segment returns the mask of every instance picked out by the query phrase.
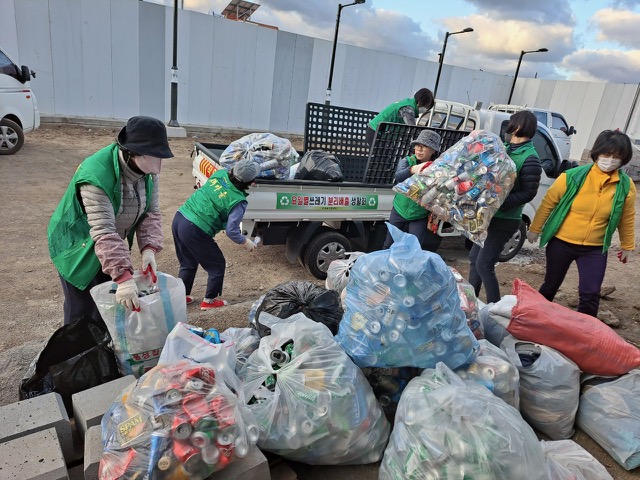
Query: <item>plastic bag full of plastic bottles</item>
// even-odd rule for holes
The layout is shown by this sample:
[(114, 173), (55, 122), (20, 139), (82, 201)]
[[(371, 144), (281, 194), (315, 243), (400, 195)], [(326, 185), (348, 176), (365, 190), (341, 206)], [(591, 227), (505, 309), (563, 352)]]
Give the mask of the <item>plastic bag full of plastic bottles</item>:
[(324, 325), (298, 314), (287, 321), (274, 323), (271, 328), (271, 334), (262, 338), (259, 347), (249, 358), (240, 373), (249, 407), (258, 422), (260, 434), (258, 444), (260, 448), (299, 462), (318, 465), (365, 464), (380, 461), (389, 435), (390, 426), (363, 373), (337, 344), (328, 328)]
[(124, 390), (104, 415), (102, 421), (102, 442), (104, 449), (99, 468), (99, 480), (129, 480), (145, 478), (179, 478), (204, 479), (214, 472), (224, 468), (235, 459), (245, 457), (258, 437), (258, 428), (251, 413), (231, 390), (218, 378), (212, 364), (192, 364), (186, 360), (175, 363), (156, 366)]
[(430, 211), (439, 219), (450, 223), (472, 241), (482, 246), (487, 234), (487, 229), (492, 218), (512, 188), (516, 178), (516, 166), (508, 155), (500, 138), (492, 132), (483, 130), (474, 130), (447, 150), (428, 167), (421, 172), (394, 186), (393, 190), (410, 198), (426, 209)]
[(534, 431), (522, 418), (517, 410), (492, 394), (480, 385), (466, 384), (444, 364), (439, 363), (435, 369), (426, 369), (405, 388), (396, 413), (394, 428), (380, 468), (379, 479), (429, 480), (452, 479), (465, 479), (484, 480), (509, 479), (547, 480), (543, 450)]
[(231, 143), (221, 154), (219, 161), (224, 168), (230, 171), (237, 161), (247, 158), (256, 161), (261, 167), (261, 171), (257, 178), (278, 179), (288, 179), (290, 167), (299, 161), (299, 155), (293, 147), (288, 139), (279, 137), (270, 133), (251, 133)]
[(465, 315), (461, 308), (456, 283), (452, 273), (439, 255), (421, 249), (416, 236), (402, 232), (394, 226), (387, 224), (395, 243), (388, 249), (374, 252), (361, 256), (355, 264), (345, 291), (345, 311), (336, 339), (359, 367), (405, 367), (432, 368), (441, 360), (453, 369), (473, 361), (479, 348), (478, 343), (466, 322)]

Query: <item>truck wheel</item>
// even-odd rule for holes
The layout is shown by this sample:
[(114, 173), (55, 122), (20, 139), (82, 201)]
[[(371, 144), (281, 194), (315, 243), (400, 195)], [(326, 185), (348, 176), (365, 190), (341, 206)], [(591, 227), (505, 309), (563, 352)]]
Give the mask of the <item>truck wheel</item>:
[(304, 263), (308, 271), (318, 279), (326, 279), (328, 266), (331, 262), (337, 259), (345, 258), (347, 252), (351, 251), (351, 245), (348, 239), (340, 233), (333, 231), (325, 231), (312, 239), (307, 246), (304, 253)]
[(0, 121), (0, 155), (9, 155), (14, 154), (20, 150), (24, 142), (24, 134), (21, 127), (17, 123), (5, 118)]
[(526, 225), (524, 221), (522, 221), (517, 231), (513, 235), (510, 240), (506, 243), (502, 251), (499, 256), (498, 260), (501, 262), (506, 262), (513, 258), (520, 250), (526, 238)]

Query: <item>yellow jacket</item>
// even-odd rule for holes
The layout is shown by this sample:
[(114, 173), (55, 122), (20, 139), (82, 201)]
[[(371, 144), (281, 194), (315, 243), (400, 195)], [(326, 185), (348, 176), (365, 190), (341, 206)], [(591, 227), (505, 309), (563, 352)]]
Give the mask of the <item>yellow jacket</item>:
[[(581, 189), (576, 195), (569, 211), (555, 236), (564, 241), (575, 244), (589, 246), (602, 246), (604, 242), (604, 237), (611, 211), (615, 191), (619, 178), (617, 170), (610, 174), (602, 171), (596, 166), (590, 170)], [(530, 230), (535, 233), (540, 233), (545, 222), (566, 191), (566, 175), (562, 173), (550, 187), (543, 199), (530, 226)], [(621, 218), (617, 228), (622, 250), (633, 250), (635, 246), (635, 231), (634, 226), (635, 214), (636, 186), (631, 181), (629, 192), (625, 201)]]

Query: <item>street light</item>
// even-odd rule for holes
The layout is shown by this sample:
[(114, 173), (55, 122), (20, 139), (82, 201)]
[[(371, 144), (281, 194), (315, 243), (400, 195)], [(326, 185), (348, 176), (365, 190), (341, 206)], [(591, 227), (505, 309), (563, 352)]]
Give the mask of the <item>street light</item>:
[(346, 4), (345, 5), (339, 4), (338, 8), (333, 42), (332, 53), (328, 83), (327, 89), (325, 97), (325, 104), (329, 106), (331, 98), (332, 80), (334, 68), (335, 57), (338, 35), (341, 12), (343, 8), (354, 5), (363, 4), (367, 0), (356, 0), (352, 3)]
[(439, 65), (434, 89), (433, 94), (435, 100), (437, 92), (442, 68), (444, 60), (445, 53), (448, 37), (452, 35), (473, 32), (474, 28), (468, 27), (458, 32), (446, 32), (444, 41), (442, 51), (439, 55)]
[(516, 70), (512, 85), (507, 104), (510, 104), (518, 75), (522, 59), (524, 55), (529, 53), (548, 52), (548, 48), (540, 48), (540, 49), (532, 51), (521, 51)]
[(180, 126), (177, 120), (177, 110), (178, 84), (177, 51), (178, 23), (178, 0), (174, 0), (173, 34), (173, 61), (171, 69), (171, 95), (170, 99), (171, 117), (167, 125), (171, 127), (178, 127)]

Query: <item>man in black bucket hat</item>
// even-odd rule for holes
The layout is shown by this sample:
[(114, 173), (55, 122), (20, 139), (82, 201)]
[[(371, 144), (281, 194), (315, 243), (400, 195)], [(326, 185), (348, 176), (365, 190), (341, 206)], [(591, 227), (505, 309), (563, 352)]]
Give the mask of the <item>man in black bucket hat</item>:
[(81, 163), (51, 218), (47, 232), (50, 256), (59, 274), (64, 294), (64, 323), (70, 324), (84, 317), (101, 324), (101, 317), (90, 293), (92, 287), (111, 280), (117, 285), (115, 300), (126, 308), (135, 310), (139, 308), (137, 284), (133, 277), (134, 269), (130, 253), (135, 235), (142, 258), (141, 272), (155, 284), (157, 268), (155, 256), (163, 248), (163, 237), (158, 198), (159, 176), (163, 159), (173, 157), (164, 124), (158, 119), (142, 116), (131, 117), (118, 134), (116, 142), (96, 152)]

